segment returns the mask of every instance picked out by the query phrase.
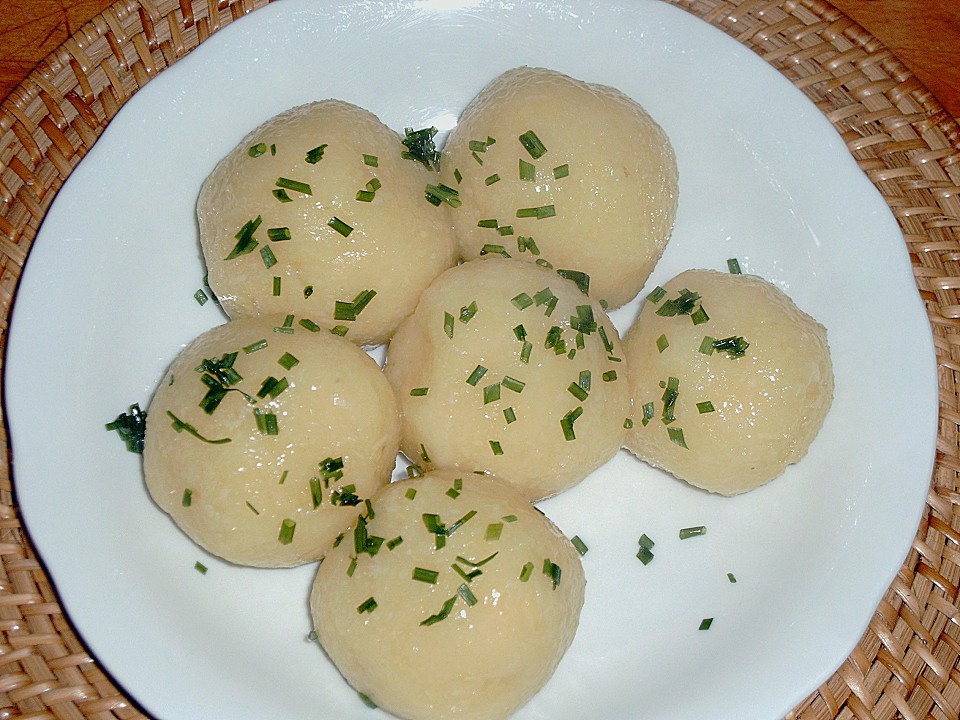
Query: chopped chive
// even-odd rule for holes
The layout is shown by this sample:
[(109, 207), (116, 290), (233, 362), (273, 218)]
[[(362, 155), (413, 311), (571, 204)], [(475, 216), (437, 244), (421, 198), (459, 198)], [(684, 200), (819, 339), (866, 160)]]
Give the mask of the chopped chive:
[(444, 330), (448, 338), (452, 339), (454, 334), (454, 319), (453, 315), (448, 312), (444, 312)]
[(326, 223), (328, 225), (344, 237), (349, 236), (353, 229), (352, 227), (335, 216)]
[(571, 538), (571, 542), (574, 546), (580, 556), (584, 556), (588, 552), (588, 548), (585, 544), (580, 537), (575, 535)]
[(195, 570), (204, 575), (207, 573), (208, 569), (205, 565), (198, 561), (196, 561), (194, 567)]
[(184, 507), (190, 507), (192, 503), (192, 496), (193, 492), (190, 488), (185, 488), (183, 493), (181, 501), (181, 505)]
[(277, 260), (272, 250), (269, 246), (266, 245), (261, 248), (260, 253), (264, 266), (268, 269), (276, 264)]
[(237, 242), (234, 247), (226, 257), (225, 260), (229, 260), (246, 254), (252, 251), (259, 243), (254, 239), (253, 235), (259, 227), (262, 222), (262, 216), (258, 215), (256, 219), (252, 220), (246, 222), (235, 235)]
[(224, 438), (213, 440), (207, 438), (200, 434), (195, 427), (190, 424), (183, 421), (168, 410), (166, 413), (172, 420), (172, 427), (177, 433), (185, 431), (197, 439), (209, 444), (223, 444), (231, 442), (231, 438)]
[(194, 298), (201, 307), (209, 300), (209, 298), (202, 288), (197, 290), (194, 294)]
[(521, 311), (534, 304), (534, 300), (526, 293), (521, 293), (511, 299), (511, 303)]
[(322, 328), (310, 319), (306, 318), (303, 318), (298, 321), (299, 325), (312, 332), (319, 332)]
[(357, 557), (351, 557), (351, 561), (347, 569), (346, 573), (349, 578), (353, 576), (358, 565)]
[(612, 370), (602, 373), (602, 380), (605, 382), (609, 382), (616, 381), (618, 376), (616, 370)]
[(538, 159), (546, 153), (547, 149), (540, 140), (533, 130), (528, 130), (519, 136), (519, 141), (528, 152), (533, 159)]
[(477, 222), (477, 227), (488, 229), (495, 229), (499, 227), (499, 223), (497, 219), (493, 218), (486, 219), (482, 219)]
[(267, 230), (268, 240), (275, 242), (290, 240), (292, 236), (289, 227), (282, 226), (284, 227), (278, 227), (270, 228)]
[(563, 164), (554, 168), (553, 169), (553, 174), (555, 179), (560, 179), (569, 176), (569, 164)]
[(518, 393), (522, 392), (525, 386), (524, 382), (515, 379), (506, 375), (502, 381), (503, 386), (512, 391)]
[(669, 345), (668, 339), (665, 334), (661, 334), (656, 340), (656, 344), (659, 352), (662, 353)]
[(504, 525), (502, 523), (492, 523), (487, 526), (485, 533), (485, 539), (488, 541), (495, 541), (500, 539)]
[(523, 363), (529, 364), (530, 357), (533, 347), (529, 341), (525, 341), (522, 346), (521, 351), (520, 358)]
[(655, 542), (645, 533), (641, 535), (637, 543), (642, 547), (651, 550), (655, 546)]
[(272, 296), (277, 297), (281, 296), (281, 288), (282, 280), (281, 276), (272, 276)]
[(651, 550), (648, 548), (641, 546), (636, 555), (637, 558), (645, 565), (647, 565), (653, 560), (654, 556)]
[(250, 146), (247, 152), (248, 156), (254, 158), (259, 157), (265, 154), (268, 149), (266, 144), (261, 142)]
[(485, 185), (489, 186), (497, 182), (501, 179), (499, 174), (493, 174), (484, 179)]
[(293, 200), (285, 190), (281, 188), (272, 190), (273, 195), (279, 202), (292, 202)]
[(410, 390), (410, 396), (416, 397), (420, 397), (425, 396), (429, 393), (429, 387), (417, 387)]
[(452, 610), (458, 596), (455, 595), (444, 602), (439, 612), (427, 618), (420, 623), (421, 626), (430, 626), (447, 618)]
[(436, 148), (433, 139), (438, 131), (436, 127), (431, 127), (417, 130), (410, 128), (405, 128), (405, 137), (400, 141), (407, 149), (401, 152), (401, 158), (417, 161), (424, 165), (427, 169), (439, 170), (441, 154)]
[(699, 353), (707, 355), (712, 355), (716, 349), (714, 345), (716, 339), (710, 336), (704, 336), (702, 340), (699, 349)]
[(497, 456), (503, 455), (503, 451), (500, 441), (490, 440), (489, 444), (494, 455)]
[(378, 178), (374, 177), (365, 184), (366, 190), (374, 193), (379, 190), (382, 186), (381, 182)]
[(694, 526), (681, 528), (679, 532), (679, 540), (688, 539), (694, 537), (702, 536), (706, 534), (707, 530), (706, 526), (700, 525), (702, 526)]
[(277, 149), (276, 144), (271, 144), (270, 147), (270, 152), (271, 156), (275, 156), (277, 151)]
[(338, 324), (331, 328), (330, 327), (329, 333), (342, 337), (346, 336), (349, 330), (349, 328), (343, 325)]
[(310, 164), (317, 164), (323, 157), (324, 151), (328, 145), (325, 143), (309, 150), (306, 154), (305, 161)]
[(704, 618), (701, 622), (698, 629), (702, 631), (709, 630), (713, 622), (713, 617), (709, 618)]
[(471, 154), (475, 161), (481, 166), (483, 165), (483, 160), (481, 156), (475, 151), (471, 153)]
[(536, 177), (536, 169), (533, 164), (521, 158), (519, 160), (519, 179), (523, 181), (534, 181)]
[(281, 474), (278, 484), (283, 485), (289, 473), (289, 470), (284, 470)]
[(581, 387), (576, 383), (571, 383), (567, 388), (570, 393), (574, 395), (578, 400), (583, 401), (587, 399), (588, 393)]
[(623, 424), (623, 428), (628, 429), (632, 429), (634, 425), (633, 419), (629, 417), (627, 417), (626, 419), (625, 417)]
[(727, 574), (727, 578), (730, 583), (733, 584), (737, 583), (737, 579), (733, 573), (732, 572), (728, 572)]
[(370, 597), (362, 603), (357, 607), (357, 612), (360, 614), (373, 612), (377, 607), (378, 605), (376, 601), (373, 597)]
[(556, 271), (557, 275), (574, 282), (584, 295), (589, 295), (590, 280), (590, 276), (582, 271), (565, 269), (557, 269)]
[(665, 424), (669, 424), (675, 420), (675, 407), (679, 394), (679, 380), (675, 377), (670, 376), (665, 383), (661, 380), (661, 386), (665, 388), (662, 397), (663, 405), (662, 420)]
[(467, 383), (475, 387), (479, 381), (487, 372), (487, 368), (480, 365), (477, 365), (476, 367), (466, 380)]
[(412, 579), (421, 582), (429, 584), (436, 584), (439, 576), (439, 572), (418, 567), (415, 567), (412, 574)]
[(259, 515), (261, 513), (248, 501), (246, 501), (246, 505), (255, 515)]
[(503, 414), (507, 424), (511, 424), (517, 420), (516, 413), (513, 407), (509, 407), (503, 410)]
[(372, 202), (375, 198), (375, 193), (371, 191), (367, 190), (360, 190), (356, 192), (355, 200), (362, 202)]
[(486, 404), (499, 400), (501, 395), (500, 387), (500, 383), (494, 383), (483, 388), (483, 403)]
[(405, 493), (405, 497), (410, 500), (413, 500), (415, 497), (417, 492), (416, 488), (408, 488)]
[(683, 429), (672, 426), (667, 428), (669, 439), (676, 444), (684, 448), (688, 448), (684, 438)]
[(420, 447), (420, 456), (424, 462), (429, 463), (430, 459), (425, 447), (421, 442)]
[(315, 508), (319, 507), (322, 503), (323, 495), (323, 488), (319, 477), (314, 476), (310, 478), (308, 483), (311, 493), (312, 506)]
[(476, 152), (485, 152), (487, 148), (485, 141), (471, 140), (468, 143), (468, 147), (471, 151)]
[(299, 360), (294, 356), (288, 352), (286, 352), (277, 360), (278, 364), (288, 370), (299, 364)]
[(522, 582), (527, 582), (530, 578), (532, 574), (535, 565), (531, 562), (526, 562), (523, 566), (519, 575), (519, 580)]
[(561, 428), (566, 441), (571, 441), (576, 439), (574, 428), (574, 422), (579, 418), (583, 411), (582, 407), (579, 406), (565, 415), (560, 421)]
[(540, 255), (540, 251), (534, 240), (534, 238), (529, 236), (518, 236), (517, 244), (518, 246), (518, 251), (522, 253), (528, 250), (532, 255), (536, 256)]
[(374, 155), (367, 154), (363, 154), (362, 156), (364, 164), (371, 167), (378, 167), (378, 156)]
[(278, 426), (276, 414), (267, 412), (259, 408), (254, 408), (254, 414), (258, 431), (263, 435), (278, 435)]
[(733, 274), (741, 274), (742, 272), (741, 267), (737, 258), (731, 258), (727, 260), (728, 271)]
[(551, 578), (554, 591), (560, 583), (561, 575), (561, 569), (557, 564), (552, 562), (549, 558), (545, 558), (543, 564), (543, 574)]
[(462, 180), (462, 175), (459, 169), (455, 168), (454, 172), (454, 176), (455, 180), (458, 184), (460, 184)]
[(522, 341), (526, 340), (526, 330), (523, 324), (519, 324), (513, 328), (513, 332), (517, 340)]
[(276, 180), (275, 185), (280, 188), (302, 193), (308, 195), (312, 195), (312, 191), (311, 186), (307, 183), (282, 177), (281, 177)]
[(436, 185), (428, 184), (425, 187), (425, 197), (429, 202), (435, 206), (439, 206), (443, 203), (455, 208), (460, 207), (462, 203), (457, 190), (441, 183)]
[(467, 306), (461, 307), (459, 317), (460, 322), (465, 324), (469, 323), (478, 312), (478, 306), (476, 301), (474, 300)]
[(503, 245), (499, 244), (484, 244), (479, 253), (480, 257), (487, 254), (497, 254), (508, 259), (510, 256)]
[(392, 550), (401, 544), (402, 544), (403, 540), (402, 536), (398, 536), (386, 542), (386, 547), (387, 545), (388, 550)]
[(715, 407), (711, 401), (705, 401), (701, 402), (697, 402), (696, 406), (700, 414), (710, 413), (715, 411)]
[(450, 488), (444, 493), (452, 499), (457, 499), (461, 493), (455, 488)]
[(410, 464), (407, 468), (407, 475), (408, 479), (412, 479), (423, 475), (423, 469), (418, 465), (414, 464)]
[(690, 314), (694, 325), (702, 324), (709, 321), (709, 317), (708, 315), (701, 305), (697, 310)]
[(521, 208), (516, 211), (516, 218), (528, 218), (532, 217), (538, 220), (556, 216), (556, 210), (555, 205), (549, 203), (549, 205)]
[(590, 370), (584, 370), (579, 372), (578, 383), (579, 387), (586, 392), (589, 392), (591, 388), (591, 382), (592, 374)]
[(466, 583), (459, 585), (458, 591), (458, 595), (463, 598), (467, 605), (472, 607), (477, 604), (478, 600), (477, 599)]
[(648, 299), (655, 304), (659, 303), (663, 298), (666, 294), (667, 291), (661, 286), (657, 286), (647, 295), (647, 299)]
[(716, 351), (725, 353), (731, 358), (738, 358), (743, 356), (750, 343), (745, 340), (742, 336), (738, 337), (733, 336), (722, 339), (714, 340), (712, 344)]
[(292, 542), (295, 532), (296, 522), (288, 518), (283, 520), (281, 524), (278, 536), (278, 540), (281, 544), (286, 545), (290, 544)]

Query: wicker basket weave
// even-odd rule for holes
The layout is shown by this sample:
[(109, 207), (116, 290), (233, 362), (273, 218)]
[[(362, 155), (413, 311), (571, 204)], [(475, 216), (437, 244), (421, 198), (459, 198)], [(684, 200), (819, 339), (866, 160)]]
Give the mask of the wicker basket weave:
[[(808, 96), (840, 132), (854, 158), (888, 203), (905, 236), (917, 284), (933, 329), (939, 369), (940, 411), (936, 463), (923, 519), (910, 552), (856, 648), (836, 673), (788, 716), (792, 720), (919, 718), (960, 719), (960, 399), (960, 127), (912, 73), (882, 44), (827, 3), (816, 0), (667, 0), (721, 29), (763, 57)], [(38, 66), (0, 106), (0, 351), (5, 347), (7, 322), (25, 258), (55, 194), (125, 101), (154, 76), (192, 50), (221, 27), (265, 4), (268, 0), (121, 0), (92, 20)], [(134, 701), (117, 688), (89, 655), (66, 618), (49, 579), (30, 546), (14, 497), (8, 462), (0, 470), (0, 719), (145, 718)], [(0, 441), (8, 448), (5, 429), (0, 426)]]

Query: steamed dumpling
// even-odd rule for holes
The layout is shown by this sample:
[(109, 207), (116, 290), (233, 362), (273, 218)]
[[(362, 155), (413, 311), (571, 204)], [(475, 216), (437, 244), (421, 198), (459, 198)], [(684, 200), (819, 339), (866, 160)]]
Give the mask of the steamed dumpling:
[(759, 277), (692, 269), (675, 277), (646, 301), (639, 317), (624, 339), (634, 409), (633, 426), (626, 437), (626, 447), (643, 460), (701, 488), (725, 495), (745, 492), (780, 475), (787, 465), (801, 460), (819, 430), (832, 401), (834, 382), (826, 329), (799, 308), (777, 287)]
[(320, 559), (332, 540), (354, 520), (355, 507), (390, 480), (398, 449), (398, 408), (392, 391), (375, 362), (357, 346), (326, 331), (312, 332), (281, 317), (233, 320), (204, 333), (185, 348), (169, 368), (150, 405), (143, 453), (145, 478), (151, 496), (193, 540), (212, 553), (234, 563), (268, 567), (291, 566)]
[(320, 564), (310, 600), (317, 638), (348, 682), (384, 710), (410, 720), (501, 720), (508, 717), (538, 691), (551, 676), (575, 635), (584, 598), (585, 579), (578, 552), (560, 530), (516, 491), (497, 479), (443, 469), (387, 486), (371, 500), (372, 511), (359, 512), (353, 528)]
[(583, 271), (590, 277), (590, 294), (612, 308), (625, 304), (638, 293), (665, 248), (672, 230), (678, 198), (678, 174), (672, 146), (664, 131), (638, 103), (614, 88), (582, 82), (555, 71), (521, 66), (506, 72), (488, 84), (466, 108), (445, 143), (441, 172), (445, 184), (458, 190), (461, 206), (450, 210), (461, 255), (466, 259), (478, 257), (485, 245), (502, 245), (511, 256), (531, 261), (543, 258), (557, 268)]
[(436, 172), (400, 155), (407, 150), (399, 136), (370, 112), (340, 100), (324, 100), (286, 110), (255, 129), (219, 163), (202, 188), (197, 209), (201, 242), (209, 274), (209, 283), (230, 317), (294, 313), (324, 328), (334, 329), (360, 344), (385, 343), (398, 323), (412, 310), (424, 286), (455, 261), (455, 246), (446, 215), (425, 200), (425, 185), (438, 181)]
[(464, 472), (484, 471), (505, 477), (530, 500), (539, 500), (575, 485), (619, 450), (629, 409), (619, 335), (602, 308), (571, 281), (539, 265), (489, 255), (446, 271), (425, 291), (414, 314), (400, 326), (388, 348), (385, 374), (397, 393), (403, 416), (401, 447), (406, 456), (425, 467), (454, 467)]

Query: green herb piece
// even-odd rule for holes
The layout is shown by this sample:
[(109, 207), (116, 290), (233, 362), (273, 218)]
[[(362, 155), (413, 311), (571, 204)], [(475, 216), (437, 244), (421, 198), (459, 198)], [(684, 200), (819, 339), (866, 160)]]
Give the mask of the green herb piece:
[(576, 316), (571, 316), (571, 327), (581, 333), (587, 334), (591, 334), (599, 328), (594, 315), (592, 306), (588, 304), (576, 306)]
[(578, 378), (578, 384), (581, 389), (586, 392), (589, 392), (591, 388), (592, 379), (592, 374), (590, 370), (584, 370), (580, 372)]
[(351, 557), (351, 561), (347, 569), (346, 573), (349, 578), (353, 576), (358, 565), (357, 557)]
[(662, 353), (669, 345), (668, 339), (665, 334), (661, 334), (656, 340), (656, 344), (659, 352)]
[(441, 183), (436, 185), (428, 184), (425, 187), (425, 197), (432, 205), (436, 206), (445, 203), (451, 207), (456, 208), (461, 207), (462, 201), (459, 197), (459, 191)]
[(521, 311), (534, 304), (534, 300), (526, 293), (521, 293), (511, 299), (511, 303)]
[(457, 184), (460, 184), (462, 180), (462, 175), (459, 170), (460, 169), (455, 168), (454, 173), (454, 177)]
[(452, 339), (454, 334), (454, 319), (453, 315), (448, 312), (444, 312), (444, 331), (448, 338)]
[(533, 130), (528, 130), (519, 136), (519, 141), (531, 156), (535, 160), (540, 158), (547, 152), (547, 148), (543, 144)]
[(520, 358), (523, 363), (528, 364), (533, 347), (529, 341), (525, 341), (522, 346), (521, 351)]
[(283, 520), (281, 524), (278, 536), (278, 540), (281, 544), (286, 545), (290, 544), (292, 542), (294, 535), (296, 526), (296, 522), (289, 518)]
[(715, 407), (711, 401), (705, 401), (701, 402), (697, 402), (696, 406), (700, 414), (710, 413), (715, 411)]
[(386, 547), (387, 545), (388, 550), (392, 550), (401, 544), (402, 544), (403, 540), (402, 536), (398, 536), (386, 542)]
[(465, 324), (469, 323), (478, 312), (478, 306), (476, 301), (472, 301), (469, 305), (460, 308), (459, 321)]
[(713, 622), (714, 618), (710, 617), (711, 618), (704, 618), (701, 622), (699, 626), (699, 630), (704, 631), (709, 630)]
[(262, 222), (262, 217), (258, 215), (256, 219), (247, 221), (235, 235), (237, 242), (234, 247), (226, 257), (225, 260), (235, 259), (252, 251), (259, 243), (254, 239), (253, 235), (259, 227)]
[(476, 367), (468, 377), (466, 380), (467, 383), (475, 387), (479, 381), (487, 372), (487, 368), (480, 365), (477, 365)]
[(743, 356), (750, 343), (745, 340), (742, 336), (738, 337), (731, 336), (723, 339), (714, 340), (712, 344), (716, 351), (725, 353), (731, 358), (738, 358)]
[(588, 548), (581, 538), (575, 535), (571, 538), (571, 542), (574, 546), (580, 556), (584, 556), (588, 552)]
[(518, 393), (522, 392), (525, 386), (525, 383), (506, 375), (502, 381), (503, 386), (512, 391)]
[(575, 283), (584, 295), (589, 295), (590, 279), (588, 274), (581, 271), (562, 269), (557, 269), (556, 272), (558, 275)]
[(358, 695), (361, 700), (368, 708), (375, 709), (378, 707), (374, 701), (370, 697), (364, 693), (358, 691)]
[(357, 607), (358, 614), (371, 613), (378, 607), (376, 600), (371, 596)]
[(299, 325), (311, 332), (319, 332), (322, 328), (313, 321), (308, 318), (303, 318), (298, 321)]
[(727, 262), (728, 271), (733, 274), (741, 274), (742, 272), (741, 267), (737, 258), (729, 258)]
[(707, 355), (712, 355), (716, 349), (714, 345), (716, 339), (710, 336), (704, 336), (699, 347), (699, 353)]
[(309, 150), (306, 154), (305, 161), (310, 164), (316, 164), (323, 158), (324, 152), (328, 145), (325, 143)]
[(430, 458), (423, 444), (421, 442), (420, 447), (420, 453), (422, 460), (426, 463), (430, 463)]
[(601, 377), (604, 382), (612, 382), (617, 380), (618, 376), (616, 370), (611, 370), (603, 373)]
[(566, 441), (571, 441), (576, 439), (574, 428), (574, 424), (583, 412), (583, 408), (579, 406), (565, 415), (560, 421), (561, 428)]
[(310, 185), (304, 182), (282, 177), (281, 177), (276, 180), (275, 185), (280, 188), (297, 192), (307, 195), (312, 195), (312, 189)]
[(494, 383), (483, 388), (483, 403), (486, 404), (499, 400), (501, 395), (500, 387), (500, 383)]
[(523, 181), (534, 181), (536, 178), (536, 169), (533, 164), (521, 158), (519, 160), (519, 179)]
[(543, 574), (549, 577), (552, 581), (554, 591), (560, 583), (561, 575), (561, 569), (558, 565), (547, 558), (543, 563)]
[(264, 155), (268, 149), (266, 144), (261, 142), (250, 146), (247, 151), (248, 156), (255, 158)]
[(679, 539), (689, 539), (689, 538), (702, 536), (706, 534), (707, 530), (706, 526), (700, 525), (702, 526), (693, 526), (681, 528), (679, 532)]
[(289, 370), (299, 364), (299, 360), (294, 356), (288, 352), (284, 352), (284, 354), (278, 359), (277, 363), (287, 370)]
[(516, 421), (517, 419), (516, 413), (513, 407), (509, 407), (503, 410), (503, 415), (508, 425)]
[(418, 387), (410, 389), (410, 396), (416, 397), (420, 397), (428, 395), (429, 391), (429, 387)]
[(439, 612), (427, 618), (420, 623), (421, 626), (430, 626), (447, 618), (452, 610), (457, 599), (459, 596), (455, 595), (444, 602)]
[(612, 352), (614, 347), (612, 341), (608, 338), (605, 327), (601, 325), (598, 329), (599, 334), (604, 345), (605, 349), (608, 353)]
[(400, 141), (408, 149), (401, 152), (401, 157), (419, 162), (428, 169), (438, 171), (440, 163), (441, 155), (434, 143), (434, 138), (438, 132), (436, 127), (415, 130), (411, 128), (405, 128), (405, 137)]
[(656, 304), (660, 302), (666, 294), (666, 290), (662, 286), (657, 286), (647, 295), (647, 299)]
[(504, 451), (503, 450), (500, 441), (490, 440), (489, 444), (494, 455), (497, 456), (503, 455)]
[(575, 397), (582, 402), (587, 399), (588, 393), (576, 383), (571, 383), (567, 389)]
[(272, 190), (273, 195), (279, 202), (292, 202), (293, 200), (285, 190), (281, 188)]
[(259, 515), (261, 513), (248, 501), (246, 501), (246, 505), (255, 515)]
[(728, 571), (727, 576), (728, 581), (732, 584), (736, 584), (737, 583), (737, 579), (733, 573)]
[(641, 546), (636, 555), (636, 556), (644, 565), (648, 565), (653, 559), (654, 555), (650, 549)]
[(205, 565), (198, 561), (195, 562), (194, 569), (198, 571), (199, 573), (205, 575), (209, 569)]
[(554, 168), (553, 169), (553, 174), (555, 179), (560, 179), (569, 176), (569, 164), (563, 164)]
[(463, 598), (467, 605), (471, 607), (477, 604), (478, 601), (474, 594), (470, 589), (467, 584), (463, 583), (458, 589), (458, 595)]
[(292, 236), (289, 227), (281, 226), (283, 227), (268, 228), (267, 233), (269, 240), (275, 242), (290, 240)]
[(535, 565), (531, 562), (526, 562), (523, 566), (519, 575), (519, 580), (522, 582), (527, 582), (530, 578), (532, 574)]
[(675, 377), (669, 377), (665, 384), (661, 380), (661, 385), (665, 388), (662, 396), (663, 408), (661, 419), (665, 424), (669, 424), (675, 420), (675, 407), (679, 394), (679, 380)]
[(273, 436), (278, 435), (278, 423), (276, 414), (265, 411), (260, 408), (254, 408), (254, 414), (258, 431), (263, 435)]
[(557, 216), (555, 205), (549, 203), (549, 205), (521, 208), (516, 211), (516, 218), (534, 218), (538, 220)]
[(702, 324), (709, 321), (709, 317), (708, 315), (701, 305), (691, 314), (691, 319), (694, 325)]
[(429, 584), (436, 584), (439, 576), (439, 572), (418, 567), (415, 567), (412, 574), (412, 579), (421, 582)]
[(534, 238), (529, 236), (518, 236), (517, 244), (519, 253), (522, 253), (528, 251), (535, 256), (540, 256), (540, 251), (534, 240)]
[(231, 438), (224, 438), (213, 440), (207, 438), (200, 434), (194, 426), (181, 420), (170, 411), (165, 412), (172, 419), (172, 427), (177, 433), (185, 431), (197, 439), (209, 444), (223, 444), (231, 442)]
[(334, 215), (326, 224), (344, 237), (346, 237), (350, 235), (353, 229), (352, 227), (335, 216)]
[(263, 246), (260, 251), (260, 254), (265, 268), (269, 269), (277, 263), (277, 260), (272, 250), (269, 246)]
[(493, 218), (491, 219), (482, 219), (477, 222), (477, 227), (488, 229), (495, 229), (499, 227), (499, 223), (497, 219)]
[[(677, 298), (667, 300), (666, 302), (657, 309), (656, 314), (663, 317), (671, 317), (679, 315), (693, 315), (697, 301), (701, 300), (701, 296), (697, 293), (685, 288), (679, 291)], [(701, 306), (697, 311), (702, 313), (693, 319), (694, 324), (699, 324), (705, 321), (706, 315)]]
[(277, 297), (281, 296), (281, 284), (282, 280), (280, 276), (274, 276), (272, 279), (272, 296)]
[(182, 495), (181, 504), (184, 507), (190, 507), (192, 504), (192, 496), (193, 492), (190, 488), (185, 488)]
[(492, 523), (487, 526), (485, 533), (485, 539), (488, 541), (496, 541), (500, 539), (504, 525), (501, 521), (500, 523)]
[(365, 190), (360, 190), (356, 192), (355, 200), (363, 202), (372, 202), (375, 198), (375, 193), (371, 191)]
[(408, 488), (405, 493), (405, 497), (410, 500), (413, 500), (415, 497), (417, 492), (416, 488)]
[(378, 167), (378, 156), (374, 155), (367, 154), (363, 154), (362, 156), (364, 164), (371, 167)]
[(351, 302), (341, 301), (335, 301), (334, 314), (334, 319), (340, 321), (354, 321), (362, 311), (377, 294), (375, 290), (370, 289), (361, 291)]
[(289, 387), (289, 383), (285, 377), (279, 379), (269, 376), (263, 382), (257, 393), (257, 397), (262, 399), (268, 396), (272, 399), (274, 399)]
[(278, 484), (283, 485), (289, 473), (289, 470), (284, 470), (281, 474)]
[(140, 408), (140, 404), (136, 403), (128, 407), (128, 412), (119, 414), (115, 420), (105, 425), (105, 429), (109, 431), (116, 431), (128, 450), (133, 453), (142, 454), (146, 427), (147, 413)]
[(499, 174), (493, 174), (485, 178), (485, 186), (489, 186), (501, 180)]
[(669, 439), (676, 444), (684, 448), (688, 448), (684, 437), (683, 430), (678, 427), (672, 426), (667, 428)]
[(194, 294), (194, 298), (200, 306), (204, 306), (209, 299), (207, 295), (202, 288), (197, 290)]
[(349, 328), (343, 325), (336, 325), (328, 330), (332, 334), (342, 337), (346, 336), (349, 330)]
[(632, 418), (628, 417), (624, 419), (623, 426), (626, 429), (632, 429), (634, 426), (634, 422)]
[(313, 508), (317, 508), (322, 504), (323, 494), (323, 490), (320, 478), (315, 476), (314, 476), (309, 479), (308, 484), (310, 489)]

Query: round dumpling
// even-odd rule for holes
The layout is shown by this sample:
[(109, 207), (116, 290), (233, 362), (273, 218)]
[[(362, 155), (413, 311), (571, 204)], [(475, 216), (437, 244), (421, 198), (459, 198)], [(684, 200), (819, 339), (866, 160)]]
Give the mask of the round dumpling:
[(230, 317), (294, 313), (363, 345), (385, 342), (401, 319), (411, 312), (421, 291), (434, 277), (454, 263), (457, 254), (447, 216), (425, 200), (425, 184), (437, 182), (437, 174), (422, 164), (402, 157), (407, 150), (399, 136), (370, 112), (342, 101), (326, 100), (291, 108), (260, 125), (220, 162), (204, 184), (199, 197), (197, 213), (209, 284)]
[(287, 326), (282, 318), (250, 318), (231, 321), (206, 332), (186, 347), (170, 366), (149, 407), (143, 454), (146, 485), (154, 500), (190, 538), (212, 553), (237, 564), (267, 567), (292, 566), (320, 559), (334, 538), (354, 521), (355, 508), (390, 479), (398, 451), (399, 410), (392, 391), (375, 362), (357, 346), (328, 332), (312, 332), (298, 325)]
[(372, 511), (358, 516), (353, 529), (319, 566), (310, 601), (316, 633), (326, 652), (349, 683), (383, 709), (410, 720), (499, 720), (509, 717), (547, 682), (574, 638), (584, 597), (585, 579), (578, 552), (556, 526), (512, 488), (497, 479), (439, 469), (418, 478), (393, 483), (372, 498)]
[(750, 490), (780, 475), (787, 465), (801, 460), (819, 430), (832, 401), (834, 381), (825, 327), (799, 309), (781, 290), (760, 277), (703, 270), (688, 270), (653, 292), (623, 340), (630, 371), (630, 387), (635, 415), (625, 445), (638, 457), (698, 487), (728, 496)]
[(426, 467), (455, 467), (464, 472), (483, 471), (508, 478), (531, 502), (554, 494), (579, 482), (619, 450), (625, 433), (624, 421), (629, 412), (619, 335), (601, 307), (569, 280), (539, 265), (488, 255), (445, 272), (424, 293), (415, 313), (400, 325), (388, 348), (385, 374), (397, 393), (402, 413), (401, 450), (415, 462)]
[(625, 304), (638, 293), (662, 253), (672, 231), (678, 196), (678, 172), (670, 141), (662, 129), (638, 103), (614, 88), (586, 83), (549, 69), (523, 67), (510, 70), (495, 79), (467, 106), (445, 144), (441, 172), (445, 184), (458, 190), (461, 206), (450, 211), (462, 258), (476, 258), (486, 245), (503, 245), (510, 255), (528, 260), (545, 259), (556, 267), (582, 271), (590, 277), (590, 293), (612, 308)]

